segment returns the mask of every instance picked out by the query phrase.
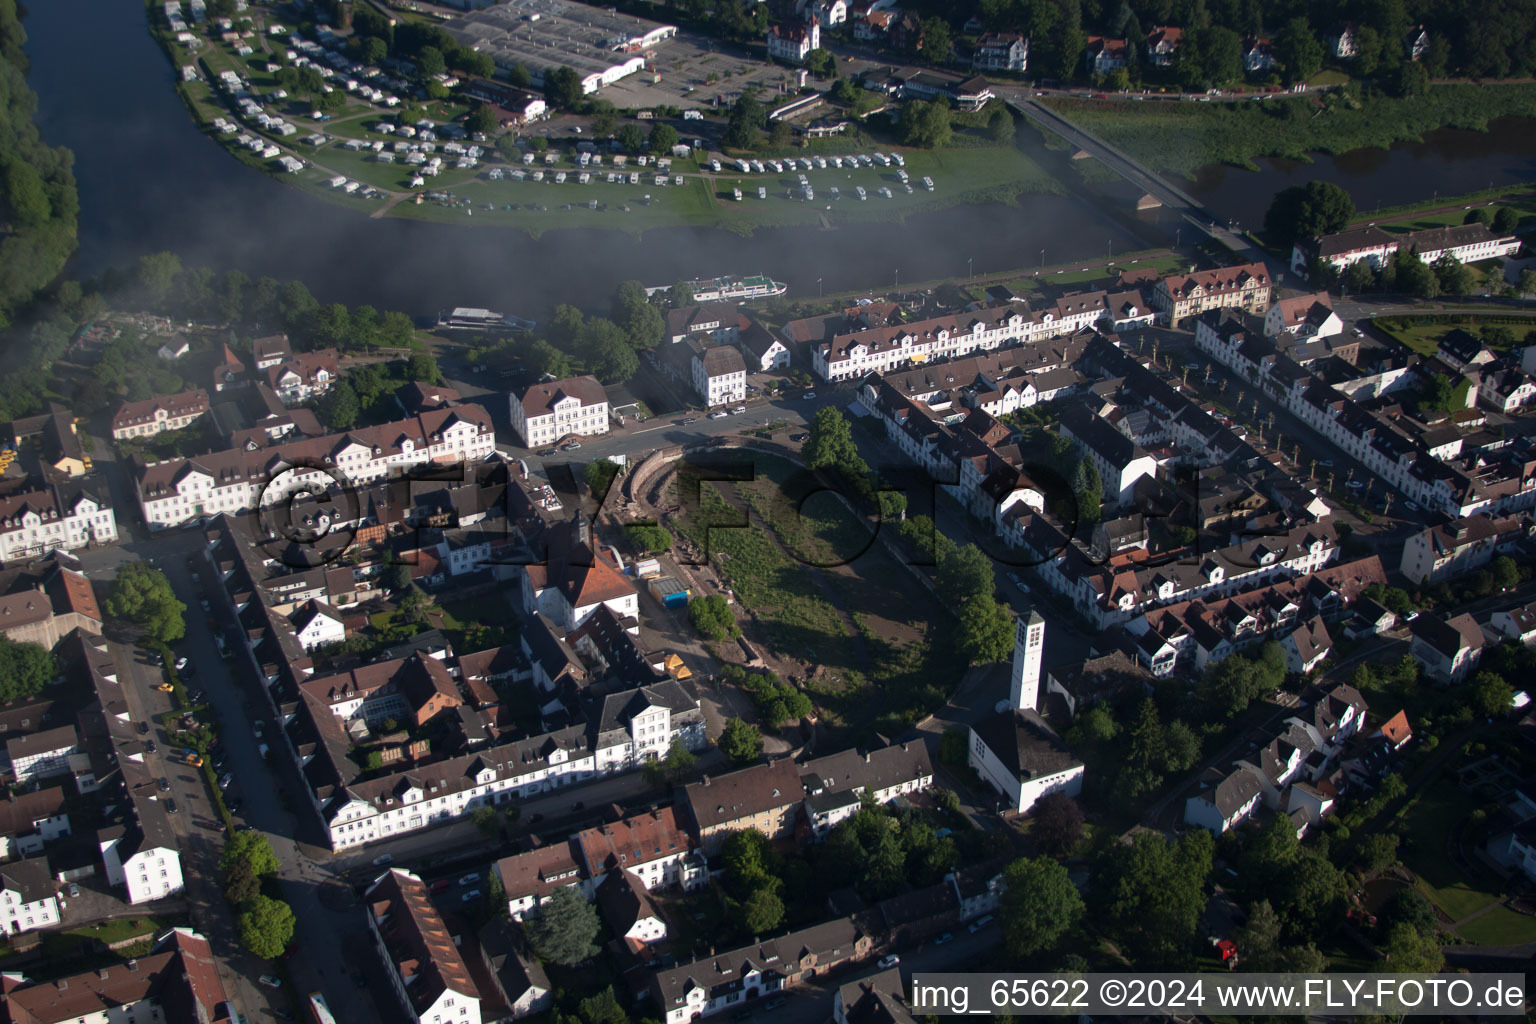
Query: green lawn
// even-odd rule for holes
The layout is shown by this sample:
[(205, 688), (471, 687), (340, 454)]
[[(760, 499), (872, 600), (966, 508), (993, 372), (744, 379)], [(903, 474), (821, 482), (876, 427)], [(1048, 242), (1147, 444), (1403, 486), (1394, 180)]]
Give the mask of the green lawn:
[(1489, 85), (1452, 84), (1432, 86), (1426, 96), (1405, 100), (1382, 96), (1353, 101), (1339, 93), (1224, 102), (1101, 100), (1055, 97), (1044, 100), (1053, 110), (1156, 170), (1187, 177), (1211, 162), (1251, 168), (1256, 157), (1276, 155), (1306, 160), (1311, 151), (1339, 153), (1363, 147), (1385, 147), (1442, 126), (1482, 129), (1494, 118), (1507, 115), (1536, 116), (1536, 83)]
[(1506, 907), (1500, 906), (1457, 929), (1464, 938), (1478, 945), (1489, 946), (1519, 945), (1536, 941), (1536, 919), (1514, 911)]
[(1420, 889), (1453, 921), (1460, 920), (1499, 900), (1500, 896), (1493, 891), (1499, 883), (1492, 876), (1480, 871), (1470, 877), (1450, 860), (1445, 848), (1445, 839), (1470, 812), (1470, 801), (1449, 779), (1441, 779), (1429, 787), (1400, 817), (1401, 831), (1405, 838), (1411, 838), (1414, 846), (1403, 855), (1403, 863), (1416, 874)]
[(64, 934), (97, 940), (108, 944), (139, 936), (150, 936), (168, 926), (168, 922), (158, 918), (146, 917), (114, 920), (95, 925), (67, 930)]
[(1496, 326), (1509, 328), (1514, 332), (1516, 344), (1521, 344), (1527, 329), (1536, 328), (1536, 315), (1527, 323), (1512, 319), (1492, 320), (1480, 317), (1473, 312), (1450, 323), (1418, 320), (1412, 317), (1384, 317), (1374, 320), (1374, 327), (1402, 343), (1418, 354), (1429, 356), (1436, 352), (1439, 340), (1452, 331), (1460, 329), (1479, 335), (1486, 327)]

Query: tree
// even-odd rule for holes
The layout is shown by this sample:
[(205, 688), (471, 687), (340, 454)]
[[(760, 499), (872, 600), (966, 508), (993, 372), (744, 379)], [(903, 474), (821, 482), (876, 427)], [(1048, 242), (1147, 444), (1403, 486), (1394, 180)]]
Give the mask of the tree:
[(810, 73), (821, 79), (835, 76), (837, 71), (836, 57), (825, 48), (818, 47), (813, 49), (806, 55), (805, 64)]
[(487, 135), (496, 131), (500, 124), (493, 108), (485, 104), (480, 104), (466, 117), (465, 124), (466, 130), (472, 133), (482, 133)]
[(1016, 860), (1004, 870), (1005, 889), (1002, 900), (1003, 941), (1012, 955), (1024, 958), (1055, 948), (1064, 936), (1076, 926), (1084, 912), (1084, 905), (1064, 866), (1048, 857)]
[(140, 258), (138, 270), (138, 281), (151, 301), (158, 305), (165, 301), (182, 269), (179, 255), (169, 252), (159, 252), (145, 255)]
[(443, 74), (447, 69), (446, 61), (442, 50), (434, 46), (426, 46), (419, 52), (416, 62), (420, 73), (424, 76), (431, 77)]
[[(630, 1018), (619, 1003), (610, 985), (594, 995), (582, 998), (577, 1005), (576, 1016), (581, 1024), (630, 1024)], [(571, 1022), (568, 1016), (564, 1021)], [(560, 1019), (556, 1012), (556, 1020)]]
[(1184, 41), (1179, 49), (1179, 75), (1181, 83), (1188, 87), (1197, 87), (1207, 85), (1222, 85), (1237, 79), (1242, 75), (1242, 53), (1240, 37), (1232, 29), (1214, 25), (1191, 29), (1185, 33)]
[(659, 307), (651, 302), (643, 284), (639, 280), (623, 281), (617, 288), (611, 306), (611, 319), (624, 331), (630, 345), (638, 351), (652, 348), (659, 344), (665, 334), (665, 319)]
[(1464, 295), (1470, 293), (1475, 286), (1475, 278), (1470, 268), (1463, 264), (1451, 252), (1446, 252), (1436, 262), (1433, 269), (1434, 276), (1438, 281), (1440, 294), (1453, 295)]
[(1361, 25), (1356, 28), (1356, 51), (1353, 61), (1355, 73), (1362, 78), (1369, 78), (1375, 74), (1381, 61), (1383, 50), (1383, 44), (1381, 36), (1375, 29), (1368, 25)]
[(1269, 972), (1282, 970), (1281, 923), (1270, 902), (1265, 899), (1261, 899), (1250, 908), (1248, 919), (1235, 937), (1240, 966), (1245, 972)]
[(361, 413), (361, 406), (356, 392), (350, 381), (344, 379), (337, 383), (322, 403), (321, 411), (326, 425), (336, 432), (352, 428), (356, 423)]
[(546, 98), (551, 105), (563, 110), (574, 110), (582, 101), (584, 93), (580, 77), (572, 68), (564, 66), (546, 71), (544, 90)]
[(648, 141), (648, 145), (651, 152), (660, 155), (669, 154), (674, 146), (678, 145), (679, 141), (678, 131), (669, 124), (658, 122), (653, 125)]
[(901, 141), (906, 145), (925, 148), (941, 148), (949, 143), (952, 135), (949, 102), (946, 97), (940, 96), (930, 101), (909, 100), (902, 108), (900, 125)]
[(1272, 202), (1265, 216), (1265, 232), (1278, 243), (1288, 250), (1295, 240), (1339, 232), (1346, 226), (1355, 213), (1354, 202), (1347, 191), (1329, 182), (1315, 181), (1303, 186), (1294, 186), (1281, 191)]
[(1393, 927), (1402, 924), (1410, 925), (1422, 935), (1432, 937), (1438, 935), (1438, 922), (1433, 905), (1423, 893), (1411, 886), (1404, 886), (1397, 889), (1384, 905), (1380, 914), (1381, 922), (1389, 933)]
[(474, 824), (481, 834), (489, 838), (499, 837), (501, 830), (501, 817), (493, 806), (481, 805), (475, 809), (471, 817)]
[(741, 903), (739, 909), (739, 923), (744, 932), (754, 935), (760, 935), (776, 929), (783, 921), (785, 910), (784, 904), (773, 885), (763, 885), (751, 892)]
[(1081, 523), (1094, 524), (1100, 520), (1104, 496), (1103, 484), (1097, 469), (1092, 460), (1085, 455), (1078, 462), (1073, 471), (1071, 485), (1074, 497), (1078, 507), (1078, 518)]
[(649, 554), (670, 550), (673, 540), (672, 534), (654, 522), (636, 522), (625, 525), (625, 537), (639, 552)]
[(1488, 671), (1480, 671), (1473, 677), (1471, 689), (1470, 705), (1474, 713), (1481, 717), (1490, 718), (1504, 715), (1510, 710), (1513, 698), (1513, 689), (1503, 678)]
[(723, 731), (717, 742), (718, 749), (734, 762), (738, 764), (744, 764), (757, 760), (762, 754), (762, 737), (756, 728), (739, 718), (732, 718), (727, 722)]
[(1393, 94), (1400, 98), (1410, 99), (1422, 96), (1428, 89), (1430, 76), (1428, 71), (1420, 62), (1406, 61), (1398, 66), (1392, 74), (1390, 87)]
[(1293, 83), (1308, 80), (1322, 68), (1323, 50), (1306, 18), (1298, 16), (1289, 20), (1274, 37), (1273, 52), (1275, 56), (1285, 68), (1288, 80)]
[(1355, 840), (1354, 863), (1364, 873), (1374, 873), (1385, 869), (1397, 862), (1397, 851), (1400, 841), (1398, 835), (1392, 832), (1374, 832), (1359, 837)]
[(636, 155), (643, 152), (646, 144), (646, 136), (644, 130), (636, 122), (627, 122), (618, 128), (618, 140), (626, 152), (631, 155)]
[(388, 48), (384, 40), (376, 37), (371, 37), (363, 40), (362, 47), (362, 59), (365, 64), (375, 66), (381, 63), (388, 55)]
[(1341, 281), (1343, 285), (1348, 291), (1357, 293), (1362, 292), (1371, 287), (1375, 282), (1375, 273), (1369, 261), (1363, 260), (1358, 260), (1349, 264), (1342, 276)]
[(235, 832), (229, 839), (221, 855), (220, 864), (221, 871), (228, 873), (235, 864), (245, 864), (258, 878), (276, 875), (281, 866), (266, 836), (259, 831)]
[(1043, 852), (1055, 857), (1062, 857), (1071, 853), (1082, 839), (1084, 820), (1083, 812), (1075, 799), (1065, 793), (1058, 791), (1046, 795), (1036, 802), (1031, 809), (1030, 837)]
[(1423, 934), (1410, 924), (1403, 923), (1395, 925), (1389, 930), (1386, 941), (1381, 947), (1387, 956), (1383, 968), (1393, 973), (1420, 973), (1437, 974), (1444, 968), (1445, 961), (1436, 936)]
[(405, 591), (411, 586), (412, 574), (410, 565), (405, 563), (397, 563), (388, 567), (384, 572), (386, 586), (393, 592), (398, 593)]
[(264, 959), (274, 959), (281, 955), (292, 940), (295, 921), (292, 910), (287, 903), (257, 893), (245, 903), (237, 918), (237, 928), (240, 940), (247, 950)]
[(1493, 218), (1491, 228), (1494, 234), (1500, 236), (1512, 235), (1518, 228), (1521, 216), (1518, 210), (1512, 207), (1505, 206), (1498, 209)]
[(521, 149), (518, 144), (517, 134), (509, 132), (498, 137), (495, 142), (495, 148), (502, 159), (510, 163), (515, 162), (521, 159)]
[(738, 628), (730, 608), (723, 595), (712, 594), (694, 600), (688, 604), (688, 615), (690, 624), (706, 638), (717, 642), (730, 639), (738, 633)]
[(993, 597), (996, 587), (993, 561), (975, 543), (952, 549), (940, 558), (935, 573), (936, 585), (945, 602), (956, 608), (975, 598)]
[(1491, 225), (1493, 219), (1493, 215), (1489, 208), (1485, 206), (1480, 206), (1467, 212), (1464, 217), (1463, 224), (1467, 224), (1480, 223), (1486, 226)]
[(1007, 606), (1000, 603), (989, 593), (971, 598), (957, 609), (958, 623), (956, 638), (958, 648), (971, 664), (990, 664), (1006, 659), (1013, 647), (1014, 619)]
[(815, 470), (848, 467), (863, 464), (853, 440), (849, 421), (842, 411), (834, 407), (827, 406), (818, 410), (812, 420), (810, 434), (802, 449), (802, 459), (810, 469)]
[(697, 756), (686, 747), (680, 738), (674, 738), (664, 760), (666, 776), (670, 779), (675, 779), (685, 776), (693, 769), (697, 762)]
[(594, 955), (598, 948), (592, 943), (600, 930), (599, 920), (592, 906), (575, 886), (562, 886), (552, 893), (537, 917), (524, 922), (524, 931), (530, 943), (541, 958), (566, 966), (574, 965)]
[(128, 562), (120, 568), (106, 601), (108, 615), (139, 625), (149, 639), (169, 644), (185, 636), (184, 604), (176, 598), (165, 575), (142, 561)]
[(925, 59), (940, 65), (947, 64), (951, 58), (952, 40), (950, 26), (943, 18), (931, 17), (922, 20), (917, 38), (919, 49)]
[(592, 318), (583, 324), (577, 334), (574, 347), (590, 372), (605, 384), (615, 385), (627, 382), (638, 369), (638, 357), (623, 330), (611, 321), (603, 318)]
[(1097, 910), (1096, 920), (1140, 969), (1166, 969), (1185, 963), (1192, 948), (1198, 921), (1206, 903), (1204, 884), (1211, 870), (1213, 843), (1210, 833), (1198, 828), (1185, 834), (1176, 845), (1155, 834), (1138, 834), (1130, 844), (1114, 844), (1098, 861), (1091, 890)]
[(243, 905), (257, 895), (260, 890), (260, 880), (246, 861), (238, 861), (224, 872), (224, 895), (229, 903), (237, 907)]
[(57, 663), (51, 652), (39, 644), (28, 642), (17, 642), (0, 635), (0, 702), (6, 702), (39, 694), (57, 675)]
[(747, 88), (733, 104), (729, 113), (727, 127), (722, 139), (722, 146), (741, 149), (750, 148), (756, 143), (758, 131), (762, 129), (766, 123), (766, 113), (756, 99), (752, 89)]
[(859, 88), (850, 78), (839, 78), (833, 85), (830, 91), (830, 95), (833, 100), (845, 106), (853, 106), (857, 104), (861, 92)]
[(583, 478), (593, 497), (601, 502), (605, 501), (620, 470), (618, 464), (606, 458), (598, 458), (588, 463), (583, 472)]
[(988, 117), (987, 128), (988, 137), (993, 141), (999, 143), (1007, 143), (1012, 141), (1015, 135), (1015, 125), (1013, 119), (1006, 106), (1002, 105), (994, 105), (992, 112)]
[(1494, 587), (1503, 590), (1514, 589), (1520, 582), (1520, 572), (1517, 563), (1507, 555), (1500, 555), (1490, 563), (1489, 569), (1493, 576)]

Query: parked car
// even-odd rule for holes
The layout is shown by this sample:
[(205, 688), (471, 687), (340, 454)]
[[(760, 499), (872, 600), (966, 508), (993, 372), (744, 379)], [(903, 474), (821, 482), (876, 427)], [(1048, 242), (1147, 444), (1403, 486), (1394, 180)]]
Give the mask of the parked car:
[(80, 896), (80, 889), (77, 883), (70, 882), (67, 887), (67, 892), (70, 898), (76, 898)]
[(148, 734), (150, 730), (150, 727), (147, 721), (140, 721), (137, 726), (138, 731), (140, 735)]
[(993, 915), (986, 915), (973, 922), (969, 927), (969, 931), (973, 934), (980, 932), (994, 921)]
[(747, 408), (743, 405), (739, 405), (730, 409), (731, 414), (744, 414)]
[[(243, 802), (239, 797), (226, 800), (226, 808), (232, 814), (238, 813), (243, 806)], [(252, 829), (248, 824), (237, 827), (236, 831), (248, 831)]]
[(461, 898), (461, 903), (469, 903), (477, 900), (481, 898), (482, 894), (479, 889), (473, 889), (463, 894)]
[(697, 422), (697, 417), (685, 417), (680, 422), (681, 425), (691, 425)]
[(781, 996), (776, 996), (767, 1000), (762, 1004), (765, 1010), (770, 1012), (780, 1009), (786, 1005), (787, 1001), (785, 997)]
[(538, 457), (551, 457), (557, 454), (557, 449), (553, 448), (547, 448), (537, 452)]
[(429, 891), (433, 894), (440, 893), (451, 887), (454, 883), (448, 879), (443, 879), (433, 883)]
[(572, 804), (572, 810), (578, 811), (584, 809), (584, 802), (581, 801), (577, 801)]
[(260, 976), (259, 981), (264, 986), (275, 989), (279, 989), (283, 986), (281, 979), (274, 975), (268, 974), (264, 974)]
[(571, 441), (561, 446), (562, 450), (567, 451), (573, 451), (581, 448), (581, 443), (577, 441)]
[(481, 876), (476, 872), (472, 872), (460, 877), (457, 882), (458, 885), (463, 886), (469, 885), (479, 881)]
[(935, 941), (935, 945), (942, 945), (951, 942), (954, 938), (952, 933), (947, 932), (939, 936)]
[(813, 400), (817, 398), (816, 392), (812, 391), (806, 393), (802, 396), (802, 400)]
[(807, 433), (799, 433), (801, 434), (792, 435), (790, 440), (797, 443), (807, 441), (810, 435)]
[(881, 969), (887, 969), (896, 966), (900, 963), (900, 959), (898, 955), (894, 954), (890, 954), (880, 959), (876, 965)]
[(220, 789), (223, 790), (227, 789), (232, 784), (233, 780), (232, 774), (226, 772), (218, 778), (217, 782)]
[(160, 778), (158, 781), (158, 787), (160, 792), (168, 792), (170, 788), (168, 780), (164, 778)]
[(169, 813), (178, 813), (178, 807), (174, 799), (168, 799), (166, 802), (166, 808)]
[(708, 419), (715, 420), (725, 418), (729, 414), (724, 411), (716, 411), (708, 414)]
[(145, 750), (149, 753), (155, 753), (158, 747), (153, 739), (145, 741)]
[(374, 859), (372, 863), (376, 867), (382, 867), (391, 864), (394, 859), (392, 855), (388, 854), (384, 854)]

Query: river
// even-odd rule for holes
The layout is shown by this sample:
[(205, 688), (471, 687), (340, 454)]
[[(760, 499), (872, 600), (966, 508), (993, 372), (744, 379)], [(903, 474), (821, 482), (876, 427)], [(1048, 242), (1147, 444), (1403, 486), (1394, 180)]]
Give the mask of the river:
[(542, 319), (557, 302), (604, 307), (617, 282), (632, 279), (658, 285), (689, 277), (765, 273), (789, 283), (791, 297), (951, 277), (998, 271), (1034, 263), (1043, 245), (1050, 263), (1103, 256), (1109, 244), (1120, 253), (1162, 241), (1153, 225), (1138, 225), (1139, 240), (1128, 231), (1128, 221), (1078, 197), (1021, 196), (1017, 205), (966, 206), (910, 218), (907, 222), (760, 230), (747, 239), (719, 229), (676, 228), (647, 232), (639, 242), (624, 233), (590, 229), (547, 232), (535, 240), (516, 230), (370, 218), (301, 192), (239, 164), (196, 127), (174, 91), (170, 66), (145, 28), (143, 7), (129, 0), (82, 4), (58, 1), (34, 5), (25, 22), (44, 138), (74, 150), (81, 205), (77, 277), (134, 264), (143, 253), (174, 250), (185, 263), (304, 281), (319, 299), (425, 314), (452, 305), (488, 306)]
[(1422, 141), (1397, 143), (1388, 149), (1365, 148), (1334, 156), (1317, 153), (1312, 162), (1262, 157), (1259, 172), (1213, 164), (1200, 170), (1192, 183), (1185, 181), (1187, 191), (1221, 217), (1251, 228), (1259, 227), (1276, 191), (1317, 180), (1335, 183), (1349, 191), (1361, 211), (1421, 201), (1536, 180), (1536, 121), (1511, 116), (1492, 121), (1487, 132), (1444, 127), (1427, 133)]

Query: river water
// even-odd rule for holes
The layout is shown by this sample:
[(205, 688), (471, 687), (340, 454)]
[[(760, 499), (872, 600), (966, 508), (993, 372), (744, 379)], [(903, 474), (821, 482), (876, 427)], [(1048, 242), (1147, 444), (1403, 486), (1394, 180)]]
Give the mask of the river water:
[[(547, 232), (536, 240), (514, 230), (369, 218), (288, 187), (235, 161), (196, 128), (174, 91), (170, 66), (146, 31), (143, 7), (127, 0), (55, 0), (33, 6), (25, 22), (43, 136), (74, 151), (82, 211), (77, 276), (132, 264), (144, 253), (171, 249), (186, 263), (303, 280), (320, 299), (426, 314), (451, 305), (488, 306), (542, 319), (556, 302), (602, 306), (617, 283), (632, 278), (659, 285), (687, 277), (764, 273), (789, 283), (791, 297), (948, 277), (1038, 265), (1042, 248), (1051, 264), (1166, 244), (1165, 215), (1129, 213), (1130, 192), (1080, 187), (1072, 196), (1022, 196), (1016, 206), (964, 206), (895, 223), (760, 230), (748, 239), (717, 229), (679, 228), (647, 232), (639, 242), (624, 233), (589, 229)], [(1220, 216), (1256, 224), (1276, 189), (1317, 177), (1339, 181), (1357, 195), (1399, 202), (1530, 177), (1536, 136), (1523, 121), (1488, 135), (1441, 132), (1425, 143), (1296, 165), (1272, 160), (1262, 173), (1215, 168), (1194, 186)]]
[(1157, 244), (1162, 238), (1142, 224), (1138, 241), (1124, 221), (1077, 197), (1023, 196), (1017, 206), (965, 206), (896, 223), (760, 230), (748, 239), (716, 229), (677, 228), (647, 232), (639, 242), (624, 233), (589, 229), (546, 232), (537, 241), (515, 230), (379, 219), (328, 204), (241, 165), (197, 129), (174, 91), (170, 67), (144, 27), (144, 8), (126, 0), (89, 3), (54, 0), (33, 6), (25, 22), (42, 130), (47, 141), (74, 149), (82, 210), (76, 275), (132, 264), (145, 252), (175, 250), (184, 262), (303, 280), (319, 298), (424, 314), (451, 305), (488, 306), (542, 319), (554, 304), (605, 305), (616, 283), (630, 278), (658, 285), (689, 277), (765, 273), (790, 284), (790, 297), (830, 292), (965, 275), (969, 259), (976, 274), (1036, 263), (1043, 245), (1051, 263)]
[(1349, 191), (1361, 211), (1426, 200), (1536, 180), (1536, 120), (1512, 117), (1493, 120), (1487, 132), (1448, 128), (1430, 131), (1421, 142), (1399, 142), (1388, 149), (1366, 148), (1334, 156), (1315, 154), (1313, 162), (1268, 157), (1258, 160), (1259, 172), (1222, 165), (1204, 167), (1186, 189), (1222, 218), (1235, 220), (1244, 227), (1259, 228), (1276, 191), (1317, 180), (1335, 183)]

